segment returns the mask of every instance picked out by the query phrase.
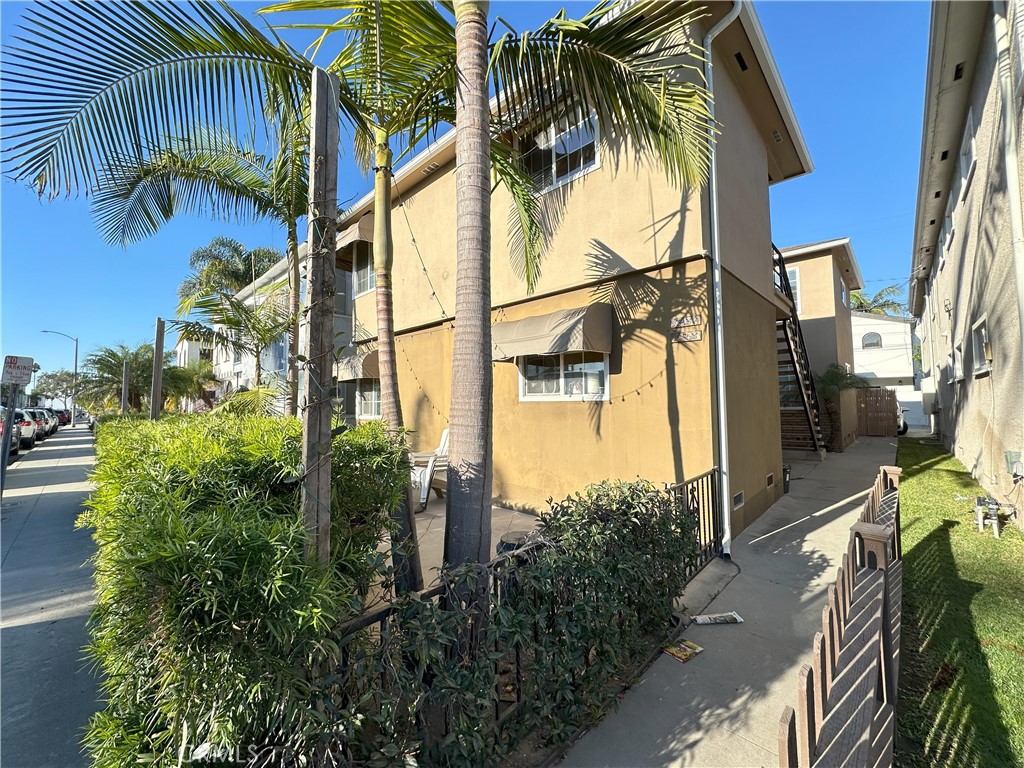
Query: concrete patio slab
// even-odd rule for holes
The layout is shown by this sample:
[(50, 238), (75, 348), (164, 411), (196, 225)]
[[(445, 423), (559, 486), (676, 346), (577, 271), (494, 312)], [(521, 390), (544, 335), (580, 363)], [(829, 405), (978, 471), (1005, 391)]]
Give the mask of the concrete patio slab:
[[(749, 527), (732, 544), (732, 567), (740, 570), (705, 608), (707, 612), (737, 611), (744, 619), (743, 624), (710, 626), (690, 625), (682, 635), (706, 650), (686, 664), (663, 654), (625, 695), (619, 708), (586, 734), (569, 750), (561, 765), (570, 768), (646, 766), (778, 766), (777, 727), (783, 707), (795, 701), (797, 671), (809, 661), (813, 633), (819, 629), (826, 591), (847, 548), (849, 533), (880, 466), (895, 462), (896, 442), (894, 438), (861, 438), (842, 454), (830, 454), (826, 462), (793, 462), (791, 491)], [(695, 581), (679, 601), (696, 607), (709, 592), (708, 585)], [(727, 575), (719, 568), (717, 578)]]

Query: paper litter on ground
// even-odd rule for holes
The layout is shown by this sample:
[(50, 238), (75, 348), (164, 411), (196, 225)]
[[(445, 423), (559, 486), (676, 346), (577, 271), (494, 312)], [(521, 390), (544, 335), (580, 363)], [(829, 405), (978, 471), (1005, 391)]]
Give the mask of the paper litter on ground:
[(674, 657), (678, 660), (684, 663), (688, 661), (704, 650), (702, 647), (691, 641), (686, 640), (682, 640), (677, 643), (663, 647), (664, 652)]
[(700, 625), (740, 623), (744, 621), (735, 610), (730, 612), (722, 613), (699, 615), (693, 617), (693, 622)]

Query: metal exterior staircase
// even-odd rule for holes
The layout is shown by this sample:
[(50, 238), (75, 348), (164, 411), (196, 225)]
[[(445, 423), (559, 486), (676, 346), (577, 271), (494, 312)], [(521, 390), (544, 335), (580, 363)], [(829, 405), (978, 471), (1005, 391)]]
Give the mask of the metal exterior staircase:
[(782, 449), (818, 452), (824, 448), (820, 422), (820, 408), (797, 314), (795, 301), (782, 254), (773, 246), (773, 264), (775, 276), (775, 286), (789, 301), (792, 307), (790, 316), (776, 321), (777, 335), (777, 352), (782, 440)]

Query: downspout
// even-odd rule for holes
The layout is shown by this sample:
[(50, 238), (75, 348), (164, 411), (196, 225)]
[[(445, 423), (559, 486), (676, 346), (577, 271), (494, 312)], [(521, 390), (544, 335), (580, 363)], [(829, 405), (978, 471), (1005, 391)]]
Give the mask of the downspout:
[[(997, 55), (996, 66), (1000, 87), (1003, 118), (1004, 163), (1006, 168), (1008, 201), (1018, 309), (1021, 333), (1019, 341), (1022, 345), (1020, 360), (1024, 361), (1024, 214), (1022, 210), (1021, 187), (1017, 149), (1015, 103), (1009, 51), (1010, 35), (1007, 3), (1000, 0), (993, 0), (994, 27)], [(1018, 11), (1018, 15), (1024, 13), (1024, 5)], [(1024, 19), (1017, 19), (1017, 24), (1024, 24)], [(1024, 433), (1020, 442), (1024, 445)], [(1024, 50), (1017, 53), (1024, 56)]]
[[(714, 329), (715, 376), (716, 380), (717, 460), (720, 475), (719, 479), (720, 505), (723, 523), (723, 557), (731, 560), (731, 502), (729, 452), (723, 331), (722, 291), (717, 164), (717, 145), (712, 141), (711, 148), (708, 187), (711, 225), (709, 247), (712, 269), (712, 302), (711, 307)], [(738, 17), (741, 11), (743, 0), (735, 0), (731, 10), (704, 36), (703, 45), (705, 53), (704, 73), (707, 89), (711, 97), (708, 122), (710, 136), (716, 126), (713, 78), (713, 63), (712, 44), (715, 38)]]

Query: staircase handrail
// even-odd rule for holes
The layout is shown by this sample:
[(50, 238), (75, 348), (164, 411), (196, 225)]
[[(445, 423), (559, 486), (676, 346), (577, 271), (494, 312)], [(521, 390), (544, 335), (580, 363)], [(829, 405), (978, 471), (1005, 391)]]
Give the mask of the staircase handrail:
[(798, 351), (804, 370), (808, 372), (807, 384), (809, 388), (811, 400), (816, 413), (820, 419), (821, 409), (813, 378), (798, 316), (794, 297), (786, 268), (784, 257), (777, 247), (772, 243), (773, 255), (773, 265), (777, 282), (783, 295), (790, 301), (791, 307), (790, 320), (794, 329), (798, 345)]

